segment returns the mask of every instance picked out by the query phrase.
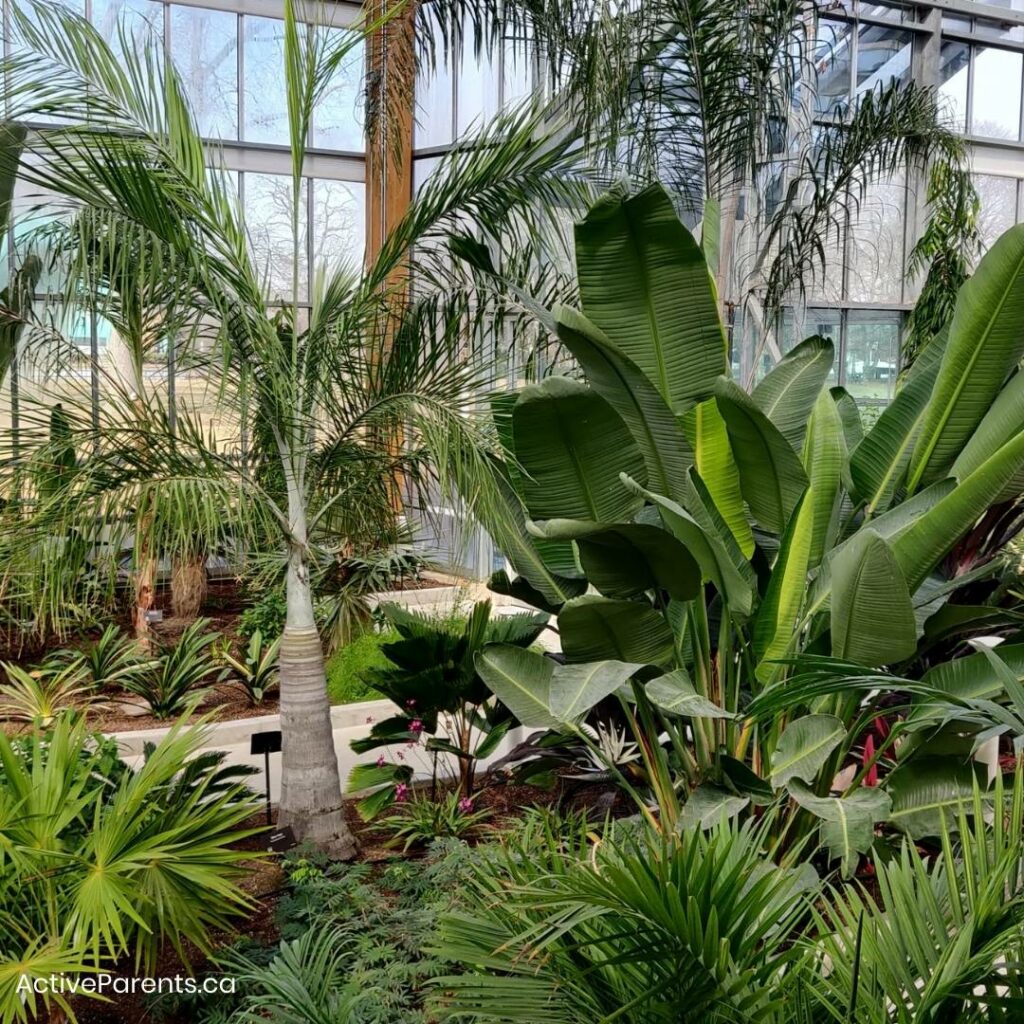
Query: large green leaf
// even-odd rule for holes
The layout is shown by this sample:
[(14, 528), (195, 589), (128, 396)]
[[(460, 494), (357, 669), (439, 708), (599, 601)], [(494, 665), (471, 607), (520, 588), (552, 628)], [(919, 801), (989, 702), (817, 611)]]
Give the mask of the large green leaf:
[(731, 611), (742, 617), (748, 616), (752, 608), (754, 587), (753, 573), (748, 564), (746, 576), (738, 569), (721, 536), (709, 522), (703, 526), (683, 507), (669, 498), (646, 490), (629, 481), (633, 487), (658, 509), (666, 528), (676, 536), (695, 558), (700, 568), (703, 580), (712, 583), (728, 604)]
[(960, 288), (949, 332), (949, 338), (910, 464), (908, 486), (911, 491), (945, 476), (998, 394), (1008, 376), (1024, 356), (1024, 225), (1016, 225), (1005, 232), (985, 254), (973, 276)]
[[(713, 398), (697, 404), (685, 413), (682, 419), (688, 441), (693, 450), (696, 469), (707, 488), (715, 507), (730, 530), (744, 556), (750, 558), (754, 549), (754, 539), (744, 506), (739, 474), (733, 454), (726, 425)], [(674, 493), (665, 491), (667, 496), (674, 497)]]
[(727, 378), (718, 378), (715, 398), (726, 424), (734, 457), (739, 469), (742, 494), (755, 518), (769, 531), (781, 535), (785, 530), (791, 514), (807, 486), (807, 478), (796, 452), (745, 392)]
[[(1024, 429), (1024, 373), (1018, 371), (1006, 384), (953, 464), (951, 473), (961, 481), (980, 466), (988, 456)], [(1022, 467), (1004, 487), (992, 503), (997, 503), (1017, 497), (1024, 492), (1024, 467)]]
[(650, 485), (661, 493), (678, 496), (676, 490), (693, 460), (684, 434), (675, 416), (649, 379), (596, 326), (575, 310), (560, 305), (555, 312), (558, 337), (584, 370), (588, 382), (615, 410), (629, 429), (643, 457)]
[(907, 381), (851, 455), (850, 472), (857, 498), (865, 503), (868, 516), (888, 507), (898, 487), (903, 483), (915, 442), (922, 425), (939, 370), (942, 354), (948, 341), (948, 331), (943, 330), (926, 348), (915, 364)]
[(648, 698), (658, 707), (673, 714), (689, 717), (699, 717), (720, 719), (736, 717), (732, 713), (720, 707), (706, 697), (696, 691), (688, 674), (681, 668), (647, 682), (645, 689)]
[(662, 665), (671, 662), (674, 652), (673, 636), (664, 618), (643, 602), (614, 600), (592, 595), (585, 595), (567, 603), (558, 614), (558, 625), (564, 652), (569, 662), (585, 662), (612, 660), (632, 663)]
[(832, 560), (831, 637), (833, 657), (872, 666), (899, 661), (911, 656), (916, 651), (917, 629), (907, 581), (889, 544), (873, 530), (865, 527)]
[(683, 808), (678, 821), (678, 828), (682, 830), (699, 828), (710, 829), (717, 825), (724, 819), (730, 819), (740, 813), (750, 802), (750, 796), (739, 796), (724, 789), (708, 784), (703, 784), (693, 791)]
[(513, 435), (516, 456), (523, 473), (523, 497), (533, 519), (569, 518), (606, 522), (626, 521), (640, 506), (639, 500), (619, 483), (620, 471), (645, 480), (645, 465), (638, 449), (622, 419), (599, 394), (577, 382), (563, 377), (553, 377), (523, 391), (513, 411)]
[(758, 384), (751, 394), (751, 398), (795, 450), (800, 450), (811, 411), (818, 399), (833, 364), (834, 348), (831, 340), (818, 336), (812, 336), (803, 341), (784, 356)]
[(1024, 465), (1024, 432), (1014, 437), (990, 456), (972, 473), (967, 476), (948, 494), (893, 539), (892, 546), (912, 594), (957, 541), (984, 513)]
[(842, 874), (848, 877), (856, 868), (860, 854), (867, 853), (873, 844), (875, 823), (886, 819), (891, 810), (891, 799), (885, 791), (871, 787), (859, 788), (847, 797), (820, 797), (802, 783), (793, 780), (788, 787), (790, 794), (799, 805), (822, 820), (820, 831), (822, 843), (828, 850), (832, 858), (840, 860)]
[(846, 730), (841, 720), (832, 715), (812, 714), (795, 720), (786, 726), (770, 759), (771, 783), (776, 789), (787, 784), (792, 778), (810, 783), (846, 735)]
[[(992, 699), (1000, 696), (1005, 688), (990, 660), (983, 653), (975, 653), (935, 665), (922, 676), (922, 683), (962, 699)], [(1015, 672), (1020, 680), (1024, 681), (1024, 644), (1004, 644), (998, 646), (998, 657)]]
[(691, 553), (669, 532), (657, 526), (637, 523), (611, 525), (574, 520), (551, 520), (530, 525), (530, 530), (547, 539), (576, 541), (587, 580), (606, 597), (634, 597), (650, 590), (663, 590), (676, 600), (691, 600), (698, 593), (701, 582), (701, 570)]
[(582, 310), (651, 381), (674, 412), (682, 412), (694, 402), (710, 394), (717, 376), (727, 371), (727, 345), (708, 268), (700, 247), (678, 218), (668, 195), (660, 185), (655, 185), (625, 200), (617, 190), (604, 195), (576, 227), (574, 243)]
[(844, 387), (834, 386), (829, 389), (838, 411), (842, 422), (848, 451), (853, 452), (864, 437), (863, 425), (859, 407), (856, 401)]
[(474, 660), (476, 670), (488, 687), (512, 712), (524, 726), (544, 729), (557, 727), (558, 721), (550, 712), (550, 692), (555, 662), (540, 653), (518, 647), (503, 645), (491, 645), (477, 653)]
[(809, 481), (807, 502), (810, 506), (812, 537), (810, 546), (809, 563), (811, 567), (817, 566), (834, 541), (840, 504), (840, 489), (846, 456), (845, 436), (839, 410), (829, 391), (821, 390), (810, 414), (810, 419), (804, 444), (803, 462)]
[(550, 685), (550, 711), (555, 718), (563, 722), (571, 722), (577, 720), (599, 702), (619, 689), (643, 665), (613, 661), (603, 661), (594, 663), (560, 665), (556, 667)]
[(965, 763), (951, 757), (920, 757), (901, 765), (886, 778), (885, 787), (892, 800), (889, 822), (915, 839), (940, 835), (943, 830), (943, 823), (955, 831), (961, 812), (972, 813), (974, 805), (975, 784), (985, 785), (983, 768), (971, 762)]

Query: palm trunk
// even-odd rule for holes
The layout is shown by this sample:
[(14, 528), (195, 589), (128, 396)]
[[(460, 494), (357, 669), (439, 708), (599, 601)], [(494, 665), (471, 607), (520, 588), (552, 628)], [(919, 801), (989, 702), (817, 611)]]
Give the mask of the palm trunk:
[(280, 710), (283, 750), (281, 796), (277, 824), (291, 827), (298, 839), (312, 842), (338, 859), (349, 859), (356, 854), (356, 846), (345, 819), (337, 757), (335, 749), (321, 640), (315, 623), (308, 569), (304, 562), (301, 549), (294, 545), (290, 553), (287, 574), (287, 616), (279, 653), (280, 691)]
[(155, 602), (155, 586), (157, 566), (156, 559), (150, 556), (147, 546), (141, 554), (134, 581), (135, 603), (133, 616), (136, 639), (143, 650), (148, 651), (153, 643), (148, 615)]
[(176, 556), (173, 563), (171, 581), (171, 597), (174, 617), (192, 620), (198, 616), (207, 595), (206, 556), (205, 550)]

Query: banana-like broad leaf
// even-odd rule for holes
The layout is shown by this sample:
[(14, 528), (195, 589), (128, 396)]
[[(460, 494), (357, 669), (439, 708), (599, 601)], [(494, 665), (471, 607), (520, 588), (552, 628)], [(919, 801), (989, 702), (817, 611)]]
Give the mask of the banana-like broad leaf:
[(1004, 233), (986, 253), (972, 277), (960, 289), (949, 331), (949, 337), (920, 433), (914, 447), (909, 470), (908, 489), (912, 492), (945, 476), (1024, 354), (1024, 225), (1016, 225)]
[(558, 621), (563, 650), (569, 662), (588, 662), (610, 660), (643, 664), (662, 665), (671, 662), (674, 652), (673, 636), (663, 617), (643, 602), (610, 599), (593, 595), (585, 595), (567, 603), (560, 611)]
[(550, 684), (550, 712), (559, 722), (571, 722), (577, 720), (603, 699), (609, 696), (623, 686), (643, 665), (616, 661), (604, 661), (595, 663), (556, 665)]
[(591, 387), (601, 395), (620, 416), (632, 435), (643, 457), (650, 485), (662, 493), (678, 497), (676, 490), (694, 460), (686, 439), (675, 416), (649, 379), (597, 327), (581, 314), (565, 305), (555, 310), (557, 332), (560, 340), (581, 366)]
[(558, 540), (568, 539), (577, 542), (581, 563), (589, 581), (600, 593), (608, 597), (625, 598), (634, 597), (654, 589), (666, 591), (672, 598), (685, 601), (695, 598), (701, 585), (701, 571), (693, 556), (671, 533), (657, 526), (636, 523), (610, 525), (573, 520), (551, 520), (543, 523), (529, 524), (528, 528), (541, 537)]
[(838, 386), (833, 386), (829, 390), (838, 410), (843, 427), (848, 452), (854, 451), (864, 437), (863, 425), (859, 407), (856, 401), (844, 387)]
[(985, 769), (972, 762), (965, 763), (951, 757), (933, 758), (920, 756), (898, 767), (885, 779), (885, 788), (892, 800), (892, 809), (887, 821), (914, 839), (941, 835), (945, 828), (956, 831), (960, 813), (973, 813), (975, 785), (985, 788)]
[(1024, 465), (1024, 432), (1015, 436), (990, 456), (973, 472), (960, 481), (950, 493), (921, 515), (891, 541), (893, 550), (906, 578), (909, 589), (912, 594), (957, 541), (986, 511)]
[(803, 341), (785, 355), (757, 385), (750, 397), (796, 451), (801, 449), (811, 411), (819, 397), (834, 360), (834, 347), (830, 339), (813, 335)]
[(790, 517), (808, 483), (806, 475), (796, 452), (746, 393), (730, 380), (723, 377), (716, 382), (716, 401), (727, 427), (732, 450), (739, 470), (742, 494), (756, 520), (770, 532), (780, 535), (784, 533)]
[[(744, 556), (749, 559), (754, 549), (753, 533), (745, 511), (738, 469), (733, 455), (725, 422), (714, 399), (709, 399), (697, 404), (683, 415), (682, 421), (689, 443), (693, 450), (696, 470), (708, 489), (712, 502), (731, 532)], [(671, 491), (663, 491), (667, 496), (675, 497)], [(686, 501), (685, 491), (681, 500)]]
[(577, 382), (563, 377), (552, 377), (523, 391), (513, 411), (513, 432), (515, 452), (524, 476), (522, 495), (533, 519), (571, 518), (606, 522), (627, 521), (640, 506), (638, 499), (623, 488), (618, 480), (620, 471), (645, 479), (645, 468), (641, 454), (621, 418), (599, 394)]
[(681, 716), (723, 719), (735, 717), (733, 713), (727, 711), (696, 691), (688, 674), (681, 668), (647, 682), (645, 689), (647, 697), (657, 706), (670, 713)]
[(917, 628), (909, 589), (902, 570), (889, 544), (872, 529), (862, 529), (832, 560), (831, 633), (832, 657), (857, 662), (870, 667), (900, 661), (914, 654), (917, 643)]
[(822, 714), (811, 714), (790, 722), (785, 728), (770, 759), (771, 785), (777, 789), (794, 779), (811, 782), (846, 735), (846, 730), (841, 720), (835, 716)]
[[(921, 677), (922, 684), (962, 699), (993, 699), (1002, 695), (1005, 689), (998, 673), (990, 660), (982, 652), (957, 658), (934, 666)], [(1024, 679), (1024, 644), (1003, 644), (998, 646), (998, 656), (1020, 679)]]
[(550, 710), (551, 698), (551, 684), (555, 666), (555, 661), (535, 651), (507, 645), (492, 645), (477, 653), (474, 660), (476, 670), (488, 687), (511, 711), (522, 724), (528, 727), (541, 729), (556, 728), (559, 723)]
[(709, 271), (701, 248), (676, 215), (671, 199), (660, 185), (654, 185), (627, 199), (616, 189), (602, 197), (575, 228), (575, 249), (580, 296), (584, 313), (642, 370), (676, 414), (710, 394), (716, 378), (727, 371), (727, 344)]
[(682, 810), (677, 823), (678, 830), (683, 831), (690, 829), (710, 829), (724, 820), (730, 819), (740, 813), (750, 802), (750, 797), (739, 796), (719, 787), (709, 784), (703, 784), (691, 793)]
[(730, 555), (722, 534), (707, 519), (703, 525), (683, 507), (669, 498), (646, 490), (627, 478), (626, 483), (657, 508), (667, 529), (687, 548), (697, 561), (704, 581), (711, 582), (726, 601), (731, 612), (742, 617), (748, 616), (752, 608), (754, 588), (754, 574), (748, 563), (740, 557), (749, 572), (744, 576)]
[(856, 868), (860, 854), (868, 853), (873, 843), (875, 823), (886, 819), (891, 812), (891, 799), (885, 791), (872, 787), (862, 787), (847, 797), (818, 796), (801, 782), (793, 781), (788, 784), (789, 793), (798, 804), (822, 820), (820, 831), (821, 840), (832, 858), (840, 860), (842, 874), (848, 878)]
[(898, 487), (903, 483), (917, 437), (922, 425), (948, 339), (948, 330), (943, 329), (925, 349), (913, 367), (905, 384), (851, 454), (850, 471), (856, 497), (865, 504), (868, 516), (889, 506)]
[(803, 450), (803, 463), (809, 480), (808, 501), (812, 518), (812, 536), (809, 559), (810, 567), (816, 567), (834, 542), (840, 503), (840, 486), (842, 481), (847, 451), (839, 409), (829, 392), (821, 390), (812, 408)]
[[(1006, 384), (953, 464), (951, 472), (957, 479), (964, 479), (980, 466), (992, 452), (996, 451), (1012, 438), (1024, 430), (1024, 373), (1018, 371)], [(996, 504), (1016, 497), (1024, 492), (1024, 467), (1021, 467), (992, 502)]]

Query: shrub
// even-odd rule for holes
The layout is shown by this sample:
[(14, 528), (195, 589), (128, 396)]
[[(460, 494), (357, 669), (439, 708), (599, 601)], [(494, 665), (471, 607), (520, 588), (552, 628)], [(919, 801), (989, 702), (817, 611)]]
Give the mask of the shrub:
[(268, 590), (257, 602), (244, 610), (238, 618), (238, 633), (243, 639), (248, 639), (257, 631), (269, 639), (278, 637), (284, 629), (286, 614), (286, 598), (280, 590)]
[(278, 657), (281, 640), (280, 635), (269, 643), (265, 643), (263, 632), (257, 629), (251, 636), (240, 657), (235, 657), (228, 644), (221, 652), (220, 657), (227, 665), (220, 678), (234, 678), (244, 690), (251, 704), (255, 706), (261, 705), (269, 692), (278, 686)]
[(139, 677), (155, 668), (154, 659), (145, 656), (135, 638), (122, 632), (116, 625), (109, 625), (97, 640), (84, 642), (78, 649), (66, 649), (55, 652), (44, 667), (61, 669), (66, 667), (79, 673), (84, 683), (97, 690), (115, 687), (125, 687), (128, 681)]
[(426, 845), (438, 839), (447, 837), (464, 838), (477, 832), (484, 821), (491, 817), (488, 810), (475, 811), (471, 798), (461, 797), (456, 793), (448, 793), (440, 799), (431, 799), (421, 794), (416, 794), (393, 813), (378, 819), (377, 830), (390, 835), (390, 845), (401, 845), (405, 853), (414, 845)]
[(80, 673), (70, 666), (59, 670), (30, 672), (14, 664), (0, 662), (0, 666), (6, 674), (7, 680), (0, 688), (0, 716), (34, 724), (39, 727), (49, 728), (61, 712), (85, 706), (95, 699), (91, 688), (83, 683)]
[(386, 667), (387, 659), (382, 650), (383, 645), (396, 641), (399, 635), (393, 629), (382, 632), (365, 632), (338, 650), (328, 661), (326, 666), (328, 693), (332, 704), (344, 704), (377, 699), (381, 696), (365, 681), (369, 671)]

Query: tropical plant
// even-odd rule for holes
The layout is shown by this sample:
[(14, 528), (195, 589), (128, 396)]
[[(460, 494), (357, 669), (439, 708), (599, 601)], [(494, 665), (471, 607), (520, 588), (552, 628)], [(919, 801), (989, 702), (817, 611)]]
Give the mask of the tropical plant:
[[(779, 849), (820, 824), (831, 852), (851, 870), (895, 800), (886, 783), (869, 792), (861, 788), (868, 765), (836, 796), (830, 791), (838, 770), (860, 756), (858, 744), (872, 723), (892, 713), (867, 690), (896, 666), (901, 681), (956, 647), (960, 638), (1020, 620), (1016, 612), (956, 600), (963, 586), (983, 587), (1005, 538), (1001, 516), (1020, 494), (1024, 480), (1023, 379), (1016, 369), (1024, 350), (1024, 228), (1012, 228), (994, 245), (961, 291), (949, 329), (927, 347), (897, 397), (866, 434), (851, 396), (826, 384), (833, 357), (832, 342), (815, 336), (799, 344), (750, 394), (731, 381), (714, 289), (701, 249), (678, 219), (666, 193), (656, 185), (632, 196), (612, 191), (576, 226), (576, 261), (583, 312), (557, 307), (547, 321), (578, 362), (587, 383), (556, 376), (520, 391), (501, 431), (509, 456), (501, 471), (511, 512), (524, 524), (518, 533), (494, 531), (520, 577), (493, 579), (493, 586), (555, 613), (566, 664), (559, 665), (535, 652), (494, 644), (477, 655), (477, 671), (502, 702), (527, 726), (572, 729), (597, 701), (616, 695), (643, 753), (646, 781), (666, 830), (675, 827), (685, 802), (701, 822), (787, 793), (791, 820), (780, 831)], [(930, 784), (907, 765), (900, 782), (902, 802)], [(901, 734), (897, 728), (867, 760), (875, 764)], [(829, 684), (814, 682), (824, 654)]]
[[(384, 668), (368, 670), (365, 682), (398, 706), (400, 713), (374, 725), (368, 738), (352, 741), (351, 748), (359, 754), (397, 744), (417, 745), (426, 736), (425, 749), (433, 755), (435, 781), (437, 754), (449, 755), (455, 760), (461, 797), (468, 798), (473, 794), (477, 761), (492, 754), (515, 721), (508, 709), (492, 701), (492, 692), (476, 670), (475, 657), (487, 644), (504, 643), (517, 650), (532, 645), (549, 620), (547, 614), (537, 613), (492, 617), (490, 600), (476, 603), (467, 617), (432, 618), (389, 603), (379, 608), (401, 638), (380, 647), (390, 663)], [(411, 764), (385, 761), (382, 755), (375, 765), (357, 765), (350, 774), (349, 789), (356, 792), (371, 788), (375, 791), (359, 802), (360, 813), (369, 818), (393, 802), (398, 786), (406, 787), (414, 772)]]
[(49, 728), (58, 715), (65, 711), (82, 708), (97, 699), (93, 690), (72, 665), (58, 670), (37, 670), (33, 673), (13, 663), (0, 663), (7, 679), (0, 687), (0, 716), (33, 724), (40, 728)]
[[(115, 54), (86, 21), (60, 8), (33, 2), (13, 11), (16, 45), (3, 63), (8, 109), (15, 121), (60, 113), (61, 131), (34, 134), (19, 173), (24, 180), (91, 213), (114, 258), (130, 260), (143, 250), (181, 290), (174, 308), (198, 314), (210, 353), (202, 358), (177, 337), (179, 365), (189, 356), (209, 375), (221, 400), (248, 412), (254, 455), (246, 466), (211, 438), (195, 415), (171, 415), (159, 396), (134, 396), (110, 387), (97, 428), (85, 402), (70, 415), (85, 456), (66, 500), (13, 507), (7, 573), (37, 572), (44, 539), (125, 524), (124, 509), (144, 509), (155, 523), (171, 505), (229, 532), (238, 551), (275, 549), (286, 578), (287, 612), (280, 650), (283, 777), (279, 821), (347, 856), (354, 850), (341, 808), (340, 786), (310, 579), (319, 549), (338, 550), (340, 534), (324, 535), (327, 522), (346, 510), (362, 524), (378, 512), (395, 521), (395, 480), (411, 488), (435, 475), (466, 480), (480, 472), (488, 442), (462, 413), (471, 407), (485, 373), (476, 359), (463, 357), (467, 323), (486, 321), (492, 303), (472, 301), (473, 290), (431, 270), (431, 245), (413, 249), (413, 243), (445, 237), (463, 215), (506, 245), (532, 233), (539, 209), (578, 202), (583, 190), (567, 172), (581, 157), (536, 110), (501, 117), (475, 140), (448, 155), (362, 273), (335, 267), (317, 275), (308, 327), (300, 322), (298, 277), (302, 251), (301, 184), (312, 112), (340, 63), (378, 23), (332, 34), (312, 22), (300, 22), (291, 0), (285, 3), (283, 76), (287, 84), (292, 166), (293, 303), (272, 316), (262, 276), (252, 262), (231, 181), (197, 131), (178, 76), (152, 44)], [(72, 292), (90, 277), (71, 266)], [(415, 295), (404, 287), (413, 265), (418, 270)], [(477, 502), (491, 496), (466, 484)]]
[(54, 653), (45, 663), (46, 668), (64, 667), (79, 674), (84, 684), (96, 691), (119, 687), (126, 688), (126, 681), (151, 671), (155, 667), (152, 658), (146, 658), (135, 639), (122, 633), (116, 625), (111, 624), (106, 627), (100, 637), (93, 641), (86, 641), (76, 648), (63, 649)]
[(265, 644), (262, 632), (258, 628), (251, 635), (241, 657), (235, 657), (229, 645), (223, 649), (220, 656), (227, 666), (221, 677), (232, 677), (240, 683), (250, 702), (255, 706), (261, 705), (268, 693), (277, 686), (278, 658), (281, 636)]
[(244, 639), (248, 639), (258, 631), (269, 639), (279, 637), (283, 631), (286, 615), (286, 601), (283, 593), (271, 589), (254, 603), (243, 610), (238, 620), (238, 633)]
[(389, 835), (389, 844), (402, 846), (404, 853), (415, 845), (427, 845), (440, 837), (464, 838), (477, 832), (482, 824), (491, 816), (488, 810), (474, 810), (472, 798), (461, 797), (455, 792), (447, 793), (439, 799), (433, 799), (415, 790), (410, 799), (402, 802), (398, 810), (378, 819), (375, 828), (382, 833)]
[(241, 779), (246, 770), (220, 768), (217, 755), (197, 765), (196, 754), (207, 740), (202, 729), (172, 728), (136, 771), (124, 769), (109, 785), (97, 784), (97, 773), (108, 769), (105, 749), (94, 745), (82, 722), (59, 717), (50, 733), (17, 750), (0, 734), (0, 920), (5, 946), (0, 972), (0, 1021), (39, 1019), (40, 1007), (65, 1006), (58, 995), (31, 992), (26, 1003), (22, 976), (34, 981), (55, 972), (82, 973), (110, 968), (122, 957), (130, 955), (136, 966), (152, 972), (162, 949), (171, 947), (187, 963), (193, 949), (208, 954), (215, 931), (229, 928), (252, 904), (236, 882), (254, 853), (231, 846), (253, 832), (240, 828), (257, 806)]
[(219, 633), (207, 632), (209, 619), (198, 619), (184, 630), (176, 642), (161, 644), (159, 657), (150, 671), (137, 677), (129, 677), (121, 683), (126, 691), (144, 700), (155, 718), (162, 720), (178, 716), (199, 704), (208, 691), (199, 687), (219, 672), (219, 666), (212, 649), (219, 639)]

